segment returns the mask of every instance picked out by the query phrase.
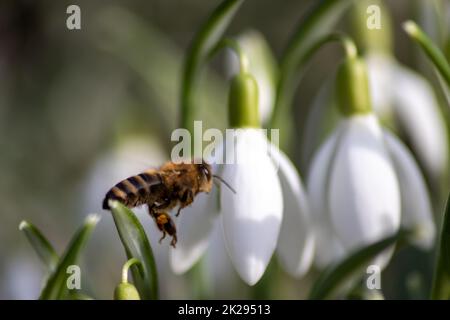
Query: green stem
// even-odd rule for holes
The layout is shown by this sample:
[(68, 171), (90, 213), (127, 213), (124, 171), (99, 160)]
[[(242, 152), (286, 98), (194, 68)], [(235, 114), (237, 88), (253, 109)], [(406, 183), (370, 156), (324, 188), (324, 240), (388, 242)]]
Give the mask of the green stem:
[[(308, 47), (302, 54), (301, 60), (300, 58), (298, 62), (299, 63), (295, 66), (295, 70), (301, 70), (307, 63), (316, 52), (326, 44), (334, 42), (337, 42), (342, 45), (346, 56), (349, 58), (356, 58), (358, 53), (356, 46), (352, 39), (346, 35), (342, 33), (330, 33), (332, 34), (327, 34), (319, 38)], [(288, 98), (277, 107), (281, 108), (282, 105), (286, 106), (289, 105), (288, 100), (290, 102), (294, 93), (294, 88), (291, 88), (291, 93), (284, 98)], [(271, 123), (271, 127), (275, 127), (278, 120), (276, 114), (281, 112), (281, 110), (276, 108), (274, 111), (274, 115)]]
[(122, 269), (122, 283), (128, 283), (128, 272), (130, 267), (134, 264), (141, 264), (139, 260), (135, 258), (131, 258), (125, 263)]
[(346, 35), (342, 33), (330, 33), (320, 38), (315, 42), (311, 46), (306, 52), (304, 56), (304, 59), (300, 62), (303, 66), (314, 54), (316, 52), (323, 46), (328, 43), (337, 42), (342, 45), (346, 55), (349, 58), (356, 58), (358, 53), (356, 46), (352, 39)]
[[(299, 69), (304, 65), (305, 57), (305, 53), (311, 48), (311, 44), (326, 33), (332, 28), (348, 7), (354, 0), (329, 0), (327, 1), (321, 1), (317, 3), (301, 22), (288, 46), (281, 63), (281, 69), (280, 78), (277, 85), (277, 95), (270, 125), (271, 128), (281, 127), (282, 122), (288, 117), (289, 111), (299, 79)], [(282, 126), (286, 126), (285, 122)], [(283, 139), (290, 139), (288, 137)]]
[(414, 21), (408, 21), (403, 24), (403, 28), (412, 39), (417, 43), (418, 43), (428, 57), (434, 64), (442, 76), (442, 77), (450, 89), (450, 66), (443, 53), (439, 49), (432, 41), (422, 30)]
[(433, 281), (431, 296), (432, 299), (450, 299), (450, 193), (447, 202), (446, 209), (444, 213), (441, 230), (438, 250), (437, 255), (437, 259)]
[(224, 0), (211, 14), (202, 26), (195, 36), (188, 51), (184, 65), (181, 89), (181, 127), (186, 128), (192, 132), (195, 118), (196, 95), (198, 88), (201, 68), (210, 51), (216, 44), (219, 40), (236, 12), (244, 0)]
[[(299, 60), (299, 64), (297, 69), (301, 69), (311, 58), (316, 52), (326, 44), (336, 42), (342, 45), (346, 56), (350, 60), (356, 60), (358, 53), (357, 48), (355, 44), (351, 38), (346, 35), (342, 33), (335, 33), (327, 34), (319, 38), (308, 47), (304, 52), (301, 59)], [(272, 127), (276, 124), (272, 123)], [(277, 118), (273, 118), (274, 121)]]

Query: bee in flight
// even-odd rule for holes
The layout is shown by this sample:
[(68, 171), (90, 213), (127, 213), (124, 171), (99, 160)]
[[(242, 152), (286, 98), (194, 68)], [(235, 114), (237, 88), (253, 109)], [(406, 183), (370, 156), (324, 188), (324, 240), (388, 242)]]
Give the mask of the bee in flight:
[(234, 190), (223, 180), (218, 176), (212, 174), (212, 170), (210, 165), (204, 161), (198, 164), (192, 163), (180, 163), (168, 162), (161, 166), (158, 170), (152, 169), (147, 170), (137, 175), (128, 178), (118, 183), (108, 191), (103, 202), (103, 209), (109, 210), (109, 200), (116, 200), (130, 208), (136, 207), (142, 205), (147, 205), (150, 216), (154, 219), (159, 230), (163, 233), (160, 242), (166, 237), (166, 233), (172, 236), (171, 244), (174, 248), (177, 241), (176, 226), (168, 212), (178, 206), (176, 216), (179, 216), (181, 210), (191, 204), (198, 193), (203, 192), (209, 193), (212, 188), (213, 177), (217, 179), (223, 183), (234, 192)]

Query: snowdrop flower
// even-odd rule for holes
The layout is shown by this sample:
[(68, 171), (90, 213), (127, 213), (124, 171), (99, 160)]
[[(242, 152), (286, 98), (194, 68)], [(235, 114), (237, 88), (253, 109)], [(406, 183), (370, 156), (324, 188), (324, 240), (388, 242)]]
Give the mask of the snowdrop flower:
[(230, 91), (229, 104), (230, 125), (235, 128), (221, 147), (215, 158), (209, 159), (213, 164), (214, 173), (221, 176), (235, 191), (223, 186), (216, 188), (208, 195), (199, 195), (193, 205), (182, 213), (178, 228), (178, 247), (171, 252), (172, 267), (175, 272), (182, 273), (191, 267), (207, 249), (214, 225), (220, 218), (220, 235), (223, 239), (229, 259), (242, 280), (249, 285), (254, 285), (262, 276), (275, 250), (285, 270), (298, 277), (307, 272), (312, 261), (313, 255), (314, 240), (309, 228), (309, 210), (305, 193), (296, 169), (286, 156), (268, 141), (263, 131), (259, 129), (258, 98), (258, 87), (252, 75), (242, 71), (233, 78)]
[(382, 118), (394, 117), (411, 141), (411, 145), (420, 160), (433, 178), (437, 178), (448, 169), (449, 156), (448, 143), (448, 138), (444, 120), (438, 103), (432, 88), (424, 78), (415, 72), (401, 65), (388, 55), (380, 53), (373, 53), (366, 56), (368, 65), (370, 86), (374, 111)]
[[(259, 88), (259, 105), (258, 103), (261, 124), (267, 123), (271, 116), (273, 108), (275, 97), (276, 84), (278, 73), (277, 67), (274, 56), (265, 38), (259, 31), (253, 30), (248, 30), (240, 35), (237, 39), (240, 46), (247, 56), (252, 57), (252, 58), (249, 62), (249, 70), (256, 80)], [(227, 52), (226, 59), (227, 73), (229, 74), (230, 78), (239, 72), (239, 62), (237, 57), (231, 52)]]
[[(418, 167), (408, 149), (392, 134), (382, 128), (371, 109), (368, 79), (363, 59), (349, 56), (337, 72), (337, 101), (340, 112), (343, 117), (339, 125), (314, 156), (308, 178), (308, 192), (316, 233), (316, 263), (318, 267), (323, 267), (339, 259), (352, 251), (377, 241), (398, 231), (401, 226), (415, 231), (414, 243), (424, 248), (429, 248), (434, 240), (435, 229), (431, 213), (431, 207), (424, 180)], [(377, 263), (383, 267), (387, 264), (392, 250), (377, 257)]]
[[(366, 49), (365, 58), (367, 62), (370, 88), (373, 109), (379, 118), (390, 122), (394, 120), (396, 125), (402, 130), (410, 142), (412, 150), (428, 173), (433, 179), (437, 179), (448, 169), (449, 157), (449, 142), (445, 122), (438, 102), (433, 89), (425, 78), (412, 70), (400, 64), (392, 54), (392, 30), (389, 12), (384, 6), (382, 1), (366, 0), (355, 3), (356, 8), (354, 16), (355, 22), (354, 28), (359, 34), (359, 40)], [(373, 29), (369, 30), (366, 26), (367, 22), (367, 16), (366, 12), (368, 5), (377, 4), (383, 17), (383, 27), (379, 29)], [(424, 7), (430, 7), (428, 3)]]
[[(402, 66), (386, 53), (376, 52), (365, 55), (368, 68), (369, 84), (373, 109), (378, 118), (384, 122), (391, 123), (393, 119), (401, 128), (410, 141), (412, 150), (425, 169), (427, 174), (436, 181), (448, 170), (449, 162), (448, 136), (440, 109), (432, 89), (428, 82), (415, 72)], [(323, 138), (317, 131), (327, 132), (330, 121), (334, 123), (337, 119), (332, 108), (330, 82), (327, 81), (314, 100), (308, 120), (303, 141), (302, 152), (305, 164), (309, 162), (313, 150)], [(326, 119), (321, 115), (327, 113)]]

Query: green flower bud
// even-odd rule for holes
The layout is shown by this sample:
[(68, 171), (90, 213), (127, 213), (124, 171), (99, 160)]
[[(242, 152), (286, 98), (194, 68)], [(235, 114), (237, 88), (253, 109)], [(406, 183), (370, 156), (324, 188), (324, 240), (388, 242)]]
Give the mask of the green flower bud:
[(114, 295), (114, 300), (140, 300), (140, 296), (135, 286), (128, 282), (128, 272), (130, 267), (134, 264), (141, 266), (141, 264), (139, 260), (135, 258), (132, 258), (125, 263), (122, 269), (122, 279), (120, 284), (115, 288)]
[(370, 113), (372, 111), (368, 80), (367, 69), (364, 60), (358, 57), (347, 56), (346, 60), (340, 65), (337, 73), (336, 86), (337, 103), (338, 108), (342, 115), (347, 116)]
[(117, 300), (140, 300), (140, 297), (138, 292), (136, 288), (133, 284), (127, 282), (125, 283), (121, 283), (115, 288), (114, 295), (114, 299)]
[(231, 127), (239, 128), (242, 127), (254, 127), (259, 128), (260, 126), (258, 104), (258, 86), (256, 80), (251, 74), (245, 72), (241, 72), (232, 78), (229, 96), (229, 123)]

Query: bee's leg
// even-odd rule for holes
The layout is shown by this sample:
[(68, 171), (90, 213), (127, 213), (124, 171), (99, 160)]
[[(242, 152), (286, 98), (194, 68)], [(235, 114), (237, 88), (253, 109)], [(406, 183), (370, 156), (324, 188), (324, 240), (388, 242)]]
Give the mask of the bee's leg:
[(166, 233), (173, 237), (171, 244), (173, 247), (177, 241), (176, 232), (176, 228), (174, 223), (169, 214), (165, 212), (155, 212), (154, 215), (156, 223), (159, 229), (163, 232), (163, 237), (159, 240), (160, 242), (166, 237)]
[(163, 236), (159, 239), (159, 243), (163, 242), (162, 241), (166, 236), (166, 232), (163, 230), (162, 229)]
[(180, 205), (177, 212), (175, 216), (178, 217), (182, 209), (183, 209), (188, 206), (193, 202), (194, 196), (193, 192), (190, 190), (186, 190), (180, 200)]
[(148, 207), (149, 214), (153, 217), (154, 216), (156, 212), (161, 211), (165, 209), (169, 206), (170, 202), (170, 199), (166, 198), (165, 198), (162, 203), (154, 204), (156, 203), (147, 203)]
[(159, 241), (160, 242), (166, 237), (166, 233), (165, 226), (169, 221), (170, 218), (164, 212), (162, 213), (156, 213), (155, 217), (156, 223), (159, 229), (162, 231), (163, 235)]
[(176, 248), (177, 239), (176, 232), (172, 237), (171, 243), (170, 243), (173, 248)]
[(156, 224), (158, 228), (163, 234), (164, 235), (160, 238), (159, 243), (166, 237), (166, 232), (164, 228), (164, 223), (165, 221), (160, 217), (164, 216), (160, 214), (155, 211), (155, 206), (153, 205), (148, 205), (148, 207), (149, 215), (154, 219)]
[(150, 205), (149, 203), (148, 208), (149, 215), (153, 218), (155, 218), (155, 212), (154, 210), (155, 206), (154, 205)]
[(154, 209), (160, 211), (167, 208), (170, 204), (170, 199), (166, 198), (165, 198), (162, 203), (158, 204), (159, 205), (154, 205)]

